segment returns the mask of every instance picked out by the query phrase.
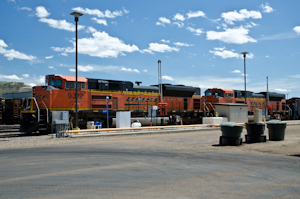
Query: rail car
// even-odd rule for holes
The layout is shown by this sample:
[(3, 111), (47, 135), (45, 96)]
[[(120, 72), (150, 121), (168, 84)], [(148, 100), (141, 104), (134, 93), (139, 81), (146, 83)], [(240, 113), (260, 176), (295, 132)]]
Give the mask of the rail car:
[(300, 98), (296, 97), (288, 99), (286, 103), (287, 103), (287, 107), (289, 111), (290, 115), (289, 113), (289, 119), (294, 119), (292, 120), (300, 119)]
[[(203, 112), (201, 109), (201, 103), (200, 88), (188, 86), (180, 85), (162, 84), (163, 103), (168, 107), (160, 107), (161, 102), (160, 98), (158, 85), (145, 86), (135, 85), (129, 81), (121, 81), (78, 77), (78, 91), (77, 95), (78, 113), (78, 123), (80, 128), (85, 128), (88, 121), (97, 121), (102, 122), (104, 128), (106, 127), (107, 117), (103, 110), (109, 109), (109, 124), (113, 123), (111, 119), (116, 117), (116, 112), (121, 111), (130, 111), (132, 117), (149, 117), (148, 112), (149, 107), (153, 106), (157, 106), (166, 111), (161, 111), (156, 115), (169, 117), (169, 123), (174, 125), (176, 116), (180, 116), (184, 124), (193, 123), (201, 123)], [(76, 101), (75, 86), (76, 82), (74, 76), (50, 75), (46, 75), (46, 86), (36, 86), (32, 88), (32, 97), (24, 101), (23, 110), (21, 110), (22, 117), (20, 122), (22, 131), (29, 132), (39, 131), (42, 132), (49, 132), (49, 128), (51, 121), (51, 112), (58, 110), (69, 111), (70, 121), (74, 122)]]
[[(203, 102), (202, 107), (210, 113), (214, 111), (214, 105), (212, 104), (219, 103), (240, 103), (245, 104), (245, 94), (246, 96), (246, 102), (248, 105), (248, 114), (252, 116), (254, 109), (261, 109), (268, 110), (268, 115), (275, 115), (275, 114), (283, 116), (287, 116), (289, 112), (286, 105), (285, 95), (280, 93), (272, 92), (265, 92), (255, 93), (250, 91), (246, 91), (228, 89), (216, 88), (208, 89), (204, 92), (205, 94), (201, 100)], [(269, 100), (266, 99), (269, 98)]]

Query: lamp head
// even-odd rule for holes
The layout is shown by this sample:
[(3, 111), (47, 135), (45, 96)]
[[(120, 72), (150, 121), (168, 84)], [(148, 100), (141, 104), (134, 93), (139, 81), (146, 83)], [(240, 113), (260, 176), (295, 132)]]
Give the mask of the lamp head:
[(70, 14), (73, 15), (73, 16), (78, 18), (79, 17), (83, 15), (83, 14), (78, 12), (74, 12)]
[(247, 53), (248, 55), (248, 52), (242, 52), (241, 55), (242, 53), (245, 58)]

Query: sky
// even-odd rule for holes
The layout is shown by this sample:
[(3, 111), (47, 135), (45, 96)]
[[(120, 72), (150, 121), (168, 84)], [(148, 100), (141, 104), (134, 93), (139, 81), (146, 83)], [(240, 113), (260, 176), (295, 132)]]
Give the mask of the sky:
[[(200, 87), (202, 93), (209, 88), (222, 88), (244, 90), (244, 74), (246, 74), (246, 80), (247, 90), (255, 92), (265, 92), (267, 88), (267, 76), (269, 92), (285, 93), (287, 98), (300, 97), (300, 20), (299, 16), (300, 0), (283, 1), (279, 0), (266, 1), (254, 0), (250, 1), (232, 0), (212, 0), (208, 1), (200, 0), (153, 0), (149, 1), (133, 0), (128, 1), (120, 0), (100, 1), (88, 0), (0, 0), (1, 15), (0, 26), (0, 81), (18, 81), (32, 86), (39, 85), (45, 85), (45, 76), (51, 74), (75, 76), (75, 18), (69, 13), (78, 12), (83, 13), (78, 22), (78, 76), (92, 78), (131, 81), (141, 81), (144, 86), (158, 84), (158, 60), (161, 60), (162, 74), (162, 83)], [(244, 71), (244, 60), (242, 52), (248, 52), (245, 59), (246, 71)]]

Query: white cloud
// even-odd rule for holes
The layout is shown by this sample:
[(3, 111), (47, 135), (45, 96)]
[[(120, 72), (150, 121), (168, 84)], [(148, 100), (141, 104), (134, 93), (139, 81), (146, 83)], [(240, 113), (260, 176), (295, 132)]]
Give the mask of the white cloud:
[(266, 5), (262, 4), (261, 5), (260, 7), (263, 9), (264, 14), (265, 13), (270, 13), (274, 11), (275, 11), (271, 6), (270, 8), (269, 3), (264, 4)]
[(17, 51), (13, 49), (8, 50), (4, 48), (8, 47), (8, 46), (1, 38), (0, 40), (0, 54), (2, 54), (9, 60), (17, 59), (28, 60), (32, 61), (32, 60), (36, 59), (36, 57), (31, 55), (27, 55), (18, 51)]
[[(243, 56), (243, 55), (239, 53), (235, 53), (234, 50), (225, 50), (225, 47), (221, 47), (223, 48), (214, 48), (214, 51), (208, 51), (211, 53), (222, 58), (222, 59), (233, 58), (241, 58), (242, 60)], [(248, 53), (246, 57), (251, 59), (255, 56), (251, 53)]]
[(191, 32), (195, 33), (195, 35), (200, 35), (205, 32), (201, 29), (200, 28), (196, 29), (191, 27), (187, 27), (187, 31), (188, 30)]
[(238, 27), (240, 28), (227, 29), (226, 28), (224, 32), (208, 31), (207, 32), (207, 40), (219, 40), (226, 43), (241, 44), (247, 43), (250, 42), (257, 42), (257, 41), (249, 36), (248, 35), (249, 30), (244, 28), (245, 27)]
[(3, 41), (5, 40), (0, 39), (0, 47), (8, 47), (8, 45)]
[(173, 20), (180, 21), (184, 21), (185, 19), (185, 17), (179, 13), (176, 13), (173, 18)]
[(191, 12), (187, 13), (187, 18), (190, 19), (188, 18), (201, 17), (205, 17), (205, 13), (201, 11), (197, 11), (195, 12), (189, 11)]
[(94, 67), (89, 65), (86, 66), (78, 65), (78, 71), (85, 72), (90, 72), (94, 71)]
[(38, 6), (37, 8), (36, 6), (36, 16), (40, 18), (44, 18), (49, 16), (51, 14), (45, 9), (46, 8), (42, 6)]
[(170, 43), (170, 40), (168, 40), (162, 39), (161, 42), (166, 43)]
[(162, 53), (175, 51), (178, 52), (179, 50), (179, 48), (173, 47), (171, 47), (165, 44), (154, 43), (150, 43), (149, 46), (149, 48), (142, 51), (150, 53), (154, 51), (155, 52), (160, 52)]
[(292, 90), (285, 89), (277, 88), (273, 90), (276, 90), (274, 91), (283, 92), (288, 92)]
[(219, 56), (223, 59), (232, 58), (239, 58), (240, 56), (239, 54), (232, 51), (224, 50), (220, 50), (222, 51), (215, 50), (217, 51), (208, 51), (211, 53), (215, 55), (215, 56)]
[(45, 84), (45, 76), (40, 75), (39, 77), (35, 77), (34, 79), (41, 85)]
[(1, 75), (0, 73), (0, 79), (16, 80), (22, 80), (22, 78), (20, 78), (16, 75)]
[(231, 73), (243, 73), (239, 70), (233, 70), (235, 71), (231, 71)]
[(85, 14), (92, 15), (94, 15), (100, 18), (114, 18), (119, 16), (123, 16), (124, 12), (125, 14), (129, 13), (129, 11), (124, 9), (123, 7), (123, 11), (119, 10), (119, 11), (117, 10), (112, 12), (109, 10), (105, 10), (107, 11), (103, 12), (97, 9), (93, 9), (78, 7), (75, 8), (72, 8), (72, 10)]
[(180, 28), (184, 27), (184, 23), (179, 21), (175, 22), (173, 22), (173, 24), (178, 26)]
[(189, 44), (180, 42), (176, 42), (172, 44), (175, 44), (173, 45), (180, 46), (188, 46), (186, 47), (191, 46), (195, 46), (193, 44)]
[(300, 26), (297, 26), (292, 29), (295, 31), (299, 36), (300, 34)]
[(145, 70), (144, 68), (143, 72), (147, 72), (146, 68)]
[(299, 78), (300, 80), (300, 74), (295, 74), (297, 75), (292, 75), (289, 77), (295, 78)]
[(22, 76), (25, 78), (29, 78), (29, 74), (23, 74)]
[(48, 66), (49, 69), (53, 69), (56, 70), (53, 66)]
[(239, 14), (236, 10), (231, 12), (223, 13), (222, 12), (221, 17), (224, 18), (225, 22), (232, 25), (234, 24), (233, 21), (242, 21), (249, 18), (258, 19), (262, 18), (262, 16), (260, 12), (258, 11), (248, 11), (245, 9), (243, 9), (239, 11)]
[(159, 22), (156, 22), (156, 25), (160, 25), (165, 26), (165, 24), (169, 24), (172, 22), (170, 20), (164, 17), (160, 17), (159, 20)]
[[(39, 21), (45, 23), (47, 23), (50, 27), (58, 29), (66, 30), (68, 31), (75, 32), (75, 24), (67, 22), (66, 20), (59, 20), (43, 18), (40, 18)], [(78, 30), (84, 29), (85, 26), (81, 25), (78, 25)]]
[(127, 68), (123, 67), (119, 70), (129, 72), (133, 72), (140, 73), (139, 70), (135, 69)]
[[(121, 40), (119, 38), (110, 36), (109, 34), (103, 31), (104, 32), (94, 32), (91, 37), (78, 39), (78, 44), (81, 48), (78, 48), (78, 53), (82, 54), (86, 54), (94, 57), (109, 58), (115, 58), (121, 55), (125, 56), (124, 52), (128, 52), (130, 53), (135, 51), (139, 51), (139, 48), (135, 45), (130, 45), (126, 44)], [(75, 52), (74, 45), (75, 47), (75, 41), (70, 41), (74, 44), (73, 45), (72, 47), (63, 48), (57, 47), (51, 47), (54, 51), (66, 53), (64, 54)]]
[(22, 7), (17, 9), (22, 10), (32, 11), (31, 10), (31, 8), (27, 7)]
[(53, 55), (49, 56), (46, 56), (45, 59), (52, 59), (53, 57)]
[(102, 24), (106, 26), (107, 26), (107, 21), (104, 19), (98, 19), (95, 17), (93, 17), (92, 20), (93, 20), (97, 23), (101, 25)]
[(171, 24), (170, 23), (172, 22), (170, 20), (164, 17), (160, 17), (159, 20), (160, 21), (163, 23)]
[(98, 31), (96, 29), (92, 27), (88, 27), (86, 30), (87, 33), (94, 33)]
[(173, 81), (175, 80), (171, 77), (166, 75), (161, 77), (163, 78), (162, 79)]

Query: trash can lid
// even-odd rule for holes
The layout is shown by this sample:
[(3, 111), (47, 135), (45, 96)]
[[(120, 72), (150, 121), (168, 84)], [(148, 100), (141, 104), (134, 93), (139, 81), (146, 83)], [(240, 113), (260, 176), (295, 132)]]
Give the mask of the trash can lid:
[(226, 123), (222, 123), (219, 125), (224, 126), (231, 127), (236, 126), (236, 123), (234, 122), (224, 122)]
[(273, 119), (275, 120), (270, 120), (267, 122), (265, 123), (268, 124), (285, 124), (285, 122), (283, 122), (280, 120), (279, 120)]

